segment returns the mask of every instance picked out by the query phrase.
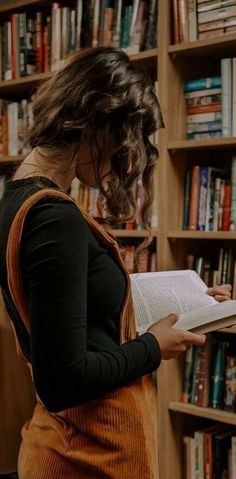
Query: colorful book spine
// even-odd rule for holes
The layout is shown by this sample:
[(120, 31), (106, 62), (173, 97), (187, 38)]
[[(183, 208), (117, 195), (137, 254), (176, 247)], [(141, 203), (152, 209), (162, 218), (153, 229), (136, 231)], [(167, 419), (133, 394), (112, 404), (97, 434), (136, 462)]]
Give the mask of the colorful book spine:
[(193, 231), (197, 229), (198, 210), (199, 198), (200, 176), (200, 166), (196, 165), (193, 167), (192, 174), (191, 195), (190, 203), (189, 224), (188, 229)]
[(190, 202), (191, 184), (192, 176), (192, 172), (191, 170), (187, 170), (185, 177), (184, 197), (184, 201), (183, 220), (183, 230), (188, 230), (189, 220)]
[(208, 167), (200, 167), (200, 176), (199, 197), (198, 217), (197, 228), (200, 232), (205, 230), (206, 218), (206, 213), (207, 193), (208, 173)]
[(227, 137), (232, 135), (232, 62), (231, 58), (223, 58), (221, 61), (221, 65), (222, 87), (222, 136)]
[(196, 90), (201, 90), (213, 88), (220, 88), (221, 86), (221, 76), (213, 76), (215, 77), (211, 77), (198, 79), (186, 81), (184, 83), (184, 92), (190, 92)]

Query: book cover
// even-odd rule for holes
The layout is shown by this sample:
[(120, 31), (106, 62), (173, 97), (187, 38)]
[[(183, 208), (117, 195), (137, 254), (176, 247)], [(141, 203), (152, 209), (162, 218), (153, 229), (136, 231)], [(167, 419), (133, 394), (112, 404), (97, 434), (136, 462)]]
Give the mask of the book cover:
[(223, 409), (223, 405), (224, 391), (225, 382), (224, 377), (225, 379), (226, 359), (226, 355), (228, 344), (226, 341), (216, 341), (215, 347), (214, 358), (212, 366), (211, 388), (210, 401), (210, 407), (217, 409)]

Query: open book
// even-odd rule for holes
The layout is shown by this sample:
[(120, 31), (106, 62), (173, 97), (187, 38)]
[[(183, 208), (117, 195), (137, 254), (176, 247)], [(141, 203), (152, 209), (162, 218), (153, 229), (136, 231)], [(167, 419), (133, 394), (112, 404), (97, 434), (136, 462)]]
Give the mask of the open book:
[(180, 271), (173, 271), (149, 273), (139, 273), (130, 275), (132, 292), (134, 303), (137, 331), (141, 334), (145, 332), (151, 324), (171, 313), (176, 313), (179, 317), (177, 323), (173, 326), (177, 329), (190, 330), (196, 332), (203, 333), (231, 326), (236, 324), (236, 300), (227, 301), (220, 303), (206, 293), (207, 287), (195, 271), (189, 270), (182, 270)]

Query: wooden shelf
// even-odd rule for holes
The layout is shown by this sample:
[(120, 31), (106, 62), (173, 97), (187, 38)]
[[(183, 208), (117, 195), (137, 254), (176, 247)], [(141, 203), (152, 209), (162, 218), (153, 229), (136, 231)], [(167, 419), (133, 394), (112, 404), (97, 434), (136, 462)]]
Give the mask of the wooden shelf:
[(229, 327), (220, 329), (220, 332), (228, 333), (232, 334), (236, 334), (236, 326), (231, 326), (233, 327)]
[(23, 161), (24, 157), (23, 155), (18, 155), (16, 156), (6, 156), (0, 157), (0, 164), (3, 164), (10, 163)]
[(233, 425), (236, 425), (236, 414), (234, 413), (216, 409), (199, 407), (191, 404), (186, 404), (179, 402), (170, 402), (168, 410), (172, 411), (192, 415), (217, 421)]
[[(119, 230), (112, 230), (112, 234), (115, 236), (119, 237), (123, 237), (140, 238), (149, 237), (149, 232), (146, 230), (145, 229), (141, 230), (121, 230), (117, 229)], [(152, 236), (155, 237), (157, 236), (157, 230), (152, 230)]]
[(229, 231), (212, 231), (208, 232), (202, 231), (191, 231), (173, 230), (169, 230), (167, 233), (167, 237), (176, 239), (180, 238), (184, 239), (205, 239), (226, 240), (236, 240), (236, 230), (235, 232)]
[(219, 138), (214, 138), (202, 140), (185, 140), (169, 141), (167, 145), (168, 150), (181, 150), (204, 149), (222, 149), (220, 148), (229, 149), (236, 149), (236, 137), (223, 137)]
[(48, 5), (52, 4), (50, 0), (1, 0), (0, 5), (0, 13), (2, 13), (14, 10), (32, 6), (40, 7), (44, 5)]
[(225, 54), (235, 54), (236, 34), (232, 33), (230, 34), (225, 34), (221, 36), (208, 39), (204, 40), (199, 40), (192, 42), (175, 44), (168, 47), (168, 52), (172, 54), (184, 56), (206, 56), (213, 55), (219, 57)]

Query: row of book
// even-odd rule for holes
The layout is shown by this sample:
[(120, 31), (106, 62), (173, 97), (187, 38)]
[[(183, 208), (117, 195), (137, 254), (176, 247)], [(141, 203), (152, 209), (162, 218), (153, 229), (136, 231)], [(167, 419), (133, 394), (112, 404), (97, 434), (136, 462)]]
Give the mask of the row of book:
[(235, 344), (231, 344), (227, 341), (215, 338), (212, 334), (208, 334), (205, 342), (203, 346), (193, 346), (186, 352), (182, 393), (182, 402), (186, 403), (190, 403), (200, 407), (210, 407), (214, 409), (218, 409), (236, 412), (236, 367)]
[(54, 1), (51, 6), (51, 12), (46, 13), (42, 11), (11, 13), (9, 17), (0, 27), (0, 80), (9, 80), (32, 74), (56, 70), (67, 55), (80, 48), (103, 46), (111, 46), (123, 48), (130, 54), (157, 47), (157, 13), (158, 9), (157, 0), (76, 0), (74, 9)]
[[(71, 194), (74, 200), (79, 203), (82, 207), (86, 209), (92, 217), (102, 217), (106, 216), (106, 212), (104, 208), (102, 196), (99, 197), (99, 190), (88, 186), (76, 180), (72, 183)], [(144, 228), (144, 226), (140, 217), (140, 212), (144, 199), (144, 190), (141, 176), (139, 176), (136, 185), (136, 189), (135, 193), (137, 205), (136, 219), (123, 224), (117, 229), (136, 230), (140, 230)], [(150, 212), (150, 225), (153, 229), (157, 226), (157, 215), (154, 206)]]
[(186, 268), (189, 269), (195, 270), (202, 279), (207, 286), (214, 286), (222, 284), (232, 284), (232, 298), (236, 300), (236, 264), (235, 255), (231, 247), (226, 248), (222, 247), (219, 250), (218, 254), (214, 254), (213, 257), (200, 256), (192, 254), (188, 254), (186, 257)]
[(191, 80), (184, 83), (184, 93), (186, 106), (187, 134), (187, 139), (197, 139), (224, 136), (222, 137), (236, 136), (236, 58), (223, 58), (221, 61), (221, 76), (216, 76), (207, 78), (203, 78)]
[(227, 424), (222, 424), (218, 423), (195, 431), (190, 435), (183, 436), (184, 467), (184, 479), (236, 479), (236, 428)]
[(30, 101), (23, 99), (19, 102), (9, 102), (6, 100), (0, 99), (0, 156), (5, 156), (26, 155), (30, 152), (30, 148), (25, 143), (25, 138), (28, 128), (33, 124), (33, 115)]
[(226, 33), (231, 33), (236, 31), (236, 0), (172, 0), (173, 20), (173, 42), (175, 43), (196, 41), (198, 39), (205, 39), (223, 35)]
[[(157, 262), (156, 253), (146, 248), (145, 248), (138, 253), (136, 259), (135, 252), (136, 246), (134, 245), (128, 244), (121, 247), (121, 254), (125, 263), (127, 269), (130, 274), (137, 272), (141, 273), (146, 272), (155, 272), (157, 267)], [(136, 264), (137, 261), (137, 266)]]
[(236, 157), (232, 157), (231, 170), (231, 175), (229, 175), (223, 170), (207, 166), (203, 166), (195, 165), (190, 169), (186, 171), (184, 191), (183, 224), (183, 229), (192, 231), (196, 230), (203, 231), (236, 231)]

